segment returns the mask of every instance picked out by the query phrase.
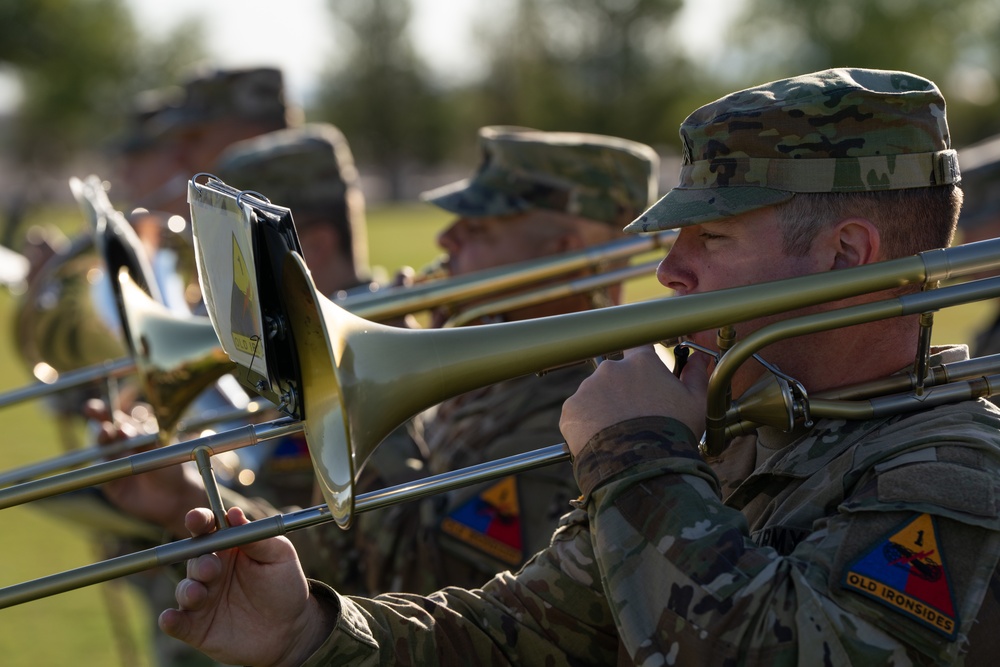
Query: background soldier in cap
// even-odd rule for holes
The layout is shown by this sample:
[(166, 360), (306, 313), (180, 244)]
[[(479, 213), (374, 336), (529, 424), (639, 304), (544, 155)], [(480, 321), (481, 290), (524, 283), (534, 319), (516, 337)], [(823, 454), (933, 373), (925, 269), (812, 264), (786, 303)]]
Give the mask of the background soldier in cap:
[[(299, 237), (318, 288), (329, 295), (369, 286), (364, 201), (350, 147), (340, 130), (330, 124), (313, 124), (281, 130), (232, 144), (222, 155), (212, 173), (236, 188), (255, 191), (292, 210)], [(106, 494), (120, 507), (168, 529), (176, 538), (185, 537), (183, 514), (204, 501), (205, 493), (200, 476), (187, 474), (178, 466), (150, 474), (128, 478), (106, 485)], [(254, 449), (269, 452), (257, 462), (256, 479), (247, 491), (254, 501), (225, 489), (227, 503), (242, 505), (259, 517), (274, 513), (273, 506), (312, 505), (313, 472), (304, 441), (294, 437)]]
[(118, 168), (115, 182), (122, 187), (111, 195), (124, 199), (128, 217), (151, 257), (167, 305), (173, 308), (196, 306), (197, 290), (186, 290), (195, 278), (193, 251), (190, 246), (190, 228), (170, 220), (176, 216), (186, 221), (189, 215), (186, 197), (187, 181), (195, 174), (211, 170), (222, 152), (233, 143), (299, 124), (300, 111), (286, 105), (282, 74), (277, 68), (255, 68), (227, 69), (194, 69), (180, 85), (147, 91), (137, 96), (124, 139), (117, 146)]
[[(437, 237), (447, 257), (442, 266), (453, 276), (598, 245), (621, 236), (621, 227), (655, 199), (659, 157), (647, 146), (619, 138), (567, 132), (546, 132), (514, 127), (485, 127), (479, 133), (482, 160), (472, 177), (423, 194), (421, 198), (457, 216)], [(353, 533), (357, 536), (358, 573), (342, 570), (324, 579), (349, 592), (369, 594), (398, 591), (426, 594), (445, 586), (475, 586), (497, 571), (518, 567), (546, 545), (568, 501), (578, 495), (568, 463), (454, 491), (443, 496), (360, 515)], [(420, 456), (409, 461), (392, 452), (399, 443), (383, 443), (366, 466), (359, 490), (373, 490), (558, 443), (558, 421), (561, 405), (590, 371), (582, 364), (541, 375), (518, 378), (451, 399), (422, 414), (408, 426)], [(574, 312), (619, 302), (619, 285), (594, 294), (575, 295), (492, 316), (494, 321), (523, 319)], [(335, 553), (320, 553), (320, 561), (337, 562)]]
[[(314, 124), (272, 132), (229, 145), (211, 172), (238, 188), (257, 191), (292, 209), (298, 233), (318, 287), (328, 294), (368, 286), (368, 262), (364, 200), (350, 147), (342, 133), (332, 125)], [(227, 504), (244, 507), (255, 516), (267, 516), (276, 512), (275, 507), (311, 506), (314, 476), (305, 442), (299, 438), (286, 438), (243, 451), (241, 464), (254, 472), (255, 480), (246, 488), (221, 488)], [(103, 486), (105, 496), (123, 511), (167, 529), (173, 540), (188, 536), (182, 521), (187, 510), (203, 503), (206, 496), (202, 480), (193, 470), (177, 466), (122, 480)], [(164, 641), (162, 633), (155, 647), (160, 665), (208, 664), (203, 655), (193, 656)], [(134, 577), (158, 606), (168, 603), (172, 590), (177, 578), (155, 577)], [(89, 415), (100, 422), (107, 441), (121, 436), (121, 423), (111, 424), (101, 405), (90, 405)]]
[(146, 92), (137, 96), (127, 134), (120, 146), (120, 166), (119, 175), (126, 197), (134, 207), (187, 217), (186, 182), (194, 174), (211, 170), (224, 150), (233, 143), (299, 124), (299, 111), (286, 105), (282, 75), (279, 69), (263, 67), (239, 69), (202, 69), (193, 71), (181, 85)]
[[(856, 421), (822, 419), (786, 434), (767, 427), (733, 440), (719, 457), (705, 461), (696, 447), (705, 415), (708, 355), (694, 354), (677, 379), (646, 347), (600, 365), (565, 406), (560, 426), (574, 455), (574, 472), (583, 494), (546, 549), (516, 574), (502, 573), (477, 590), (446, 589), (428, 597), (347, 598), (303, 577), (287, 541), (277, 538), (196, 559), (178, 590), (179, 610), (166, 610), (159, 621), (166, 632), (229, 660), (255, 664), (474, 663), (575, 664), (986, 664), (998, 647), (992, 622), (999, 606), (991, 587), (1000, 553), (1000, 511), (993, 499), (1000, 480), (1000, 414), (986, 400), (967, 401), (916, 413)], [(684, 149), (680, 184), (634, 223), (630, 230), (682, 229), (659, 271), (660, 281), (684, 295), (862, 265), (949, 244), (960, 209), (957, 158), (950, 146), (943, 99), (934, 83), (904, 72), (836, 68), (733, 93), (694, 112), (680, 127)], [(813, 392), (875, 378), (909, 367), (916, 355), (918, 323), (915, 316), (822, 332), (773, 344), (760, 353)], [(187, 517), (193, 534), (211, 531), (211, 513), (201, 508)], [(742, 373), (731, 387), (736, 398), (764, 371), (757, 365)], [(737, 325), (738, 336), (792, 315), (788, 313)], [(872, 300), (867, 295), (811, 308), (811, 312)], [(964, 356), (964, 348), (935, 349), (935, 361)], [(691, 337), (713, 349), (714, 335), (706, 331)], [(240, 510), (232, 509), (230, 523), (242, 523)], [(252, 570), (253, 586), (239, 585)]]

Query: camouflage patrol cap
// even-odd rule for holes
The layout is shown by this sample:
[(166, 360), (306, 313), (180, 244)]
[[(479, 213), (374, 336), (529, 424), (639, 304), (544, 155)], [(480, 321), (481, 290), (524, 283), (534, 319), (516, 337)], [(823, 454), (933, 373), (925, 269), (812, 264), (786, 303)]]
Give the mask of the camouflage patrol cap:
[(143, 91), (135, 95), (126, 123), (124, 133), (111, 144), (110, 149), (124, 153), (141, 152), (155, 147), (161, 138), (163, 128), (158, 115), (176, 107), (180, 104), (184, 96), (183, 88), (175, 85), (162, 88)]
[(359, 266), (366, 263), (367, 249), (363, 214), (364, 209), (358, 174), (348, 142), (341, 131), (331, 124), (316, 123), (275, 131), (232, 144), (221, 154), (214, 170), (215, 175), (231, 186), (260, 193), (276, 204), (290, 209), (298, 226), (318, 220), (332, 224), (341, 232), (345, 246), (353, 246), (355, 260)]
[(654, 150), (644, 144), (615, 137), (567, 132), (546, 132), (519, 127), (493, 126), (482, 128), (479, 133), (482, 161), (475, 174), (470, 178), (423, 193), (421, 198), (457, 215), (468, 217), (500, 216), (519, 213), (537, 208), (566, 212), (596, 221), (622, 226), (647, 207), (655, 197), (659, 160)]
[(274, 125), (275, 130), (287, 126), (288, 110), (286, 106), (282, 73), (277, 68), (262, 67), (239, 69), (212, 69), (198, 71), (189, 76), (183, 85), (183, 95), (176, 103), (161, 110), (151, 121), (151, 132), (155, 136), (194, 124), (221, 119), (244, 120)]
[(959, 181), (957, 153), (951, 149), (943, 96), (933, 82), (906, 72), (863, 69), (831, 69), (773, 82), (730, 94), (695, 111), (680, 126), (683, 149), (680, 183), (625, 230), (639, 232), (668, 229), (718, 220), (787, 201), (797, 193), (814, 193), (895, 190), (953, 184)]

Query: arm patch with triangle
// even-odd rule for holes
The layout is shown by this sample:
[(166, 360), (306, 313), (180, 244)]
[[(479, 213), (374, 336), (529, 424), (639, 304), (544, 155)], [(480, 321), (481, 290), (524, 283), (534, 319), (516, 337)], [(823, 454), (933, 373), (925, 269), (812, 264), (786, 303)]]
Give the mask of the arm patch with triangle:
[(862, 594), (928, 627), (949, 639), (955, 639), (959, 623), (945, 561), (937, 536), (936, 523), (931, 515), (924, 513), (906, 522), (880, 540), (848, 566), (841, 582), (843, 588)]
[(440, 525), (442, 531), (477, 551), (486, 553), (507, 564), (518, 565), (524, 559), (521, 516), (516, 476), (507, 476), (447, 514)]

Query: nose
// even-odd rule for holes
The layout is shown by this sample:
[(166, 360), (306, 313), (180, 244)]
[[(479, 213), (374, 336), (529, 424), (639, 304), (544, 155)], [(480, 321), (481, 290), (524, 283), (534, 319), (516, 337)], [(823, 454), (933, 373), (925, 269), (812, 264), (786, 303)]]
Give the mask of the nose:
[(436, 239), (438, 246), (448, 254), (455, 254), (460, 245), (461, 241), (460, 227), (462, 222), (462, 219), (457, 219), (438, 234)]
[(697, 279), (690, 267), (694, 256), (693, 252), (695, 236), (691, 227), (681, 229), (670, 250), (658, 266), (656, 274), (658, 281), (664, 286), (681, 295), (689, 293), (695, 290), (697, 286)]

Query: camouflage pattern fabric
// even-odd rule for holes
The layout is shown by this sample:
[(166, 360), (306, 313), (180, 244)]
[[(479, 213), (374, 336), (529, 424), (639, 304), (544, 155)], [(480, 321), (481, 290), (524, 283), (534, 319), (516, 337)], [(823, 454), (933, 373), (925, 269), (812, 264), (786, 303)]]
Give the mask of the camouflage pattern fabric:
[(951, 149), (943, 96), (932, 81), (904, 72), (858, 69), (833, 69), (773, 82), (731, 94), (693, 112), (680, 126), (683, 151), (679, 184), (625, 229), (630, 232), (648, 232), (704, 223), (784, 202), (799, 193), (893, 190), (954, 184), (960, 180), (957, 152)]
[(166, 102), (145, 120), (144, 129), (148, 137), (155, 138), (200, 123), (223, 119), (257, 122), (283, 127), (287, 125), (289, 111), (285, 98), (283, 78), (280, 70), (268, 67), (236, 69), (205, 69), (192, 71), (183, 83), (180, 95), (170, 89), (158, 96)]
[[(256, 191), (275, 203), (289, 208), (297, 214), (337, 212), (345, 206), (348, 190), (360, 187), (359, 177), (349, 145), (342, 132), (332, 124), (316, 123), (268, 133), (230, 145), (220, 156), (213, 172), (226, 183), (239, 189)], [(338, 217), (345, 217), (345, 213), (341, 210)]]
[[(986, 401), (969, 401), (913, 414), (862, 421), (820, 420), (756, 464), (759, 435), (739, 438), (726, 451), (736, 458), (702, 461), (692, 432), (670, 418), (642, 418), (617, 424), (596, 435), (574, 461), (574, 471), (584, 495), (553, 536), (552, 544), (517, 573), (502, 572), (478, 590), (446, 589), (426, 597), (398, 594), (369, 599), (344, 597), (314, 581), (313, 592), (340, 606), (339, 625), (306, 665), (447, 664), (533, 665), (680, 664), (730, 665), (983, 664), (1000, 649), (994, 628), (978, 621), (996, 619), (1000, 602), (991, 586), (1000, 556), (1000, 512), (996, 503), (1000, 476), (1000, 413)], [(873, 558), (884, 570), (871, 581), (892, 593), (890, 577), (900, 576), (947, 593), (928, 606), (929, 588), (879, 597), (867, 594), (853, 585)], [(907, 550), (898, 537), (917, 521), (925, 528), (910, 537), (925, 546)], [(965, 347), (938, 351), (933, 363), (965, 358)], [(614, 448), (630, 442), (627, 458)]]
[(462, 217), (506, 216), (540, 208), (562, 212), (621, 227), (633, 219), (654, 200), (657, 190), (659, 158), (649, 146), (617, 137), (569, 132), (543, 132), (520, 127), (492, 126), (480, 129), (479, 135), (482, 160), (473, 177), (421, 194), (422, 199)]
[(360, 179), (349, 144), (341, 131), (330, 123), (311, 123), (300, 127), (274, 131), (230, 145), (219, 157), (212, 173), (232, 187), (259, 193), (271, 201), (292, 210), (297, 229), (302, 230), (309, 225), (322, 223), (331, 225), (338, 232), (342, 247), (350, 248), (356, 272), (362, 274), (368, 273), (368, 247), (363, 194), (360, 188)]
[[(394, 591), (427, 594), (446, 586), (476, 587), (498, 571), (520, 567), (530, 556), (547, 546), (552, 533), (571, 500), (580, 494), (568, 462), (468, 487), (383, 512), (358, 515), (358, 542), (365, 595)], [(575, 366), (539, 376), (528, 376), (496, 384), (449, 400), (422, 416), (414, 434), (428, 455), (424, 475), (437, 474), (563, 442), (558, 426), (562, 404), (590, 372), (586, 366)]]

